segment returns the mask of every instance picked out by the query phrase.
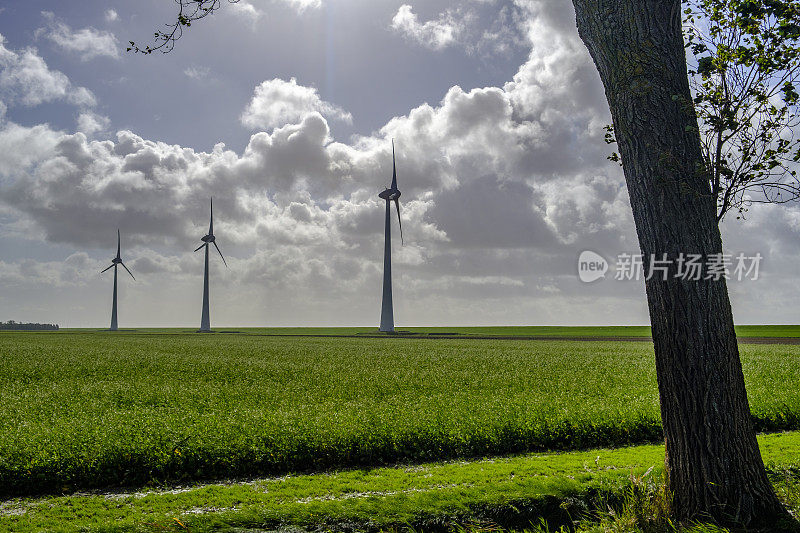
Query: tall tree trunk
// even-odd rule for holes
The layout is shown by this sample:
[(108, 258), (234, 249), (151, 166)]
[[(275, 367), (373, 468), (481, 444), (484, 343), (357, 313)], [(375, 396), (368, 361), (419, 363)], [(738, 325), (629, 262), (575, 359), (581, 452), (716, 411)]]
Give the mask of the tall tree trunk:
[[(680, 0), (573, 0), (579, 33), (594, 60), (603, 83), (612, 114), (641, 250), (646, 264), (653, 253), (659, 260), (665, 252), (673, 262), (680, 254), (701, 254), (704, 259), (723, 250), (713, 198), (703, 163), (697, 119), (691, 103), (681, 26)], [(662, 419), (666, 443), (668, 484), (673, 496), (673, 514), (679, 519), (712, 518), (722, 523), (767, 524), (787, 515), (767, 478), (751, 420), (725, 278), (694, 281), (676, 277), (673, 269), (666, 281), (658, 272), (645, 282), (653, 334)]]

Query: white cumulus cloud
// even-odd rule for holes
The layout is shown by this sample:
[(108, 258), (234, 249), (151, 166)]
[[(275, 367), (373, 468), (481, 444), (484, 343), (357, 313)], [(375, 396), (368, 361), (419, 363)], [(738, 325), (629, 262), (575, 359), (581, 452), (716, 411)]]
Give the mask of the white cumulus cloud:
[(42, 14), (47, 22), (47, 27), (41, 32), (51, 41), (65, 51), (77, 54), (83, 62), (95, 58), (104, 56), (119, 59), (119, 48), (117, 40), (113, 33), (89, 27), (78, 30), (74, 30), (62, 21), (58, 20), (52, 12), (43, 11)]
[[(251, 23), (252, 28), (264, 17), (264, 11), (255, 6), (250, 0), (240, 0), (230, 6), (233, 14), (242, 18)], [(300, 13), (310, 9), (320, 8), (322, 4), (322, 0), (280, 0), (294, 9)]]
[(242, 124), (252, 129), (262, 129), (266, 130), (292, 123), (296, 123), (310, 113), (318, 113), (329, 118), (350, 123), (352, 119), (352, 115), (334, 104), (322, 100), (315, 88), (299, 85), (295, 78), (285, 81), (277, 78), (265, 81), (256, 87), (253, 97), (240, 118)]
[(5, 39), (0, 33), (0, 96), (7, 105), (20, 104), (26, 106), (32, 106), (62, 100), (81, 107), (90, 107), (96, 104), (94, 96), (87, 88), (74, 86), (65, 74), (56, 70), (51, 70), (35, 48), (30, 47), (19, 51), (11, 50), (5, 46)]
[(283, 0), (300, 11), (311, 8), (319, 8), (322, 4), (322, 0)]
[(422, 45), (435, 50), (442, 49), (456, 42), (457, 37), (464, 29), (464, 23), (456, 19), (453, 12), (447, 10), (441, 14), (438, 19), (420, 22), (417, 15), (412, 10), (412, 5), (404, 4), (398, 10), (392, 20), (391, 27), (408, 38)]
[(85, 133), (88, 137), (100, 132), (106, 131), (110, 125), (110, 120), (106, 117), (90, 111), (85, 111), (87, 112), (80, 113), (77, 119), (77, 131)]

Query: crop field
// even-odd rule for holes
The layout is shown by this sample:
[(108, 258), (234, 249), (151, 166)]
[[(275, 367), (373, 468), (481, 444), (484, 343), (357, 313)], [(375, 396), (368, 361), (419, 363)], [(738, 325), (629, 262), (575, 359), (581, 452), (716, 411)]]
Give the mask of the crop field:
[[(651, 343), (457, 339), (277, 337), (235, 334), (197, 335), (149, 333), (114, 333), (96, 332), (0, 333), (0, 489), (5, 496), (96, 487), (224, 478), (491, 455), (535, 450), (576, 449), (657, 441), (661, 435)], [(753, 414), (759, 430), (800, 429), (800, 345), (742, 345), (742, 355)]]
[[(651, 334), (650, 326), (473, 326), (469, 327), (411, 327), (398, 329), (398, 336), (407, 335), (421, 337), (430, 336), (491, 337), (579, 337), (583, 338), (634, 337), (650, 338)], [(293, 336), (379, 336), (375, 327), (275, 327), (273, 328), (218, 328), (220, 333), (230, 332), (244, 335)], [(800, 338), (800, 325), (741, 325), (736, 327), (737, 336), (744, 338), (785, 338), (789, 337)], [(195, 328), (183, 328), (161, 329), (147, 328), (126, 331), (129, 333), (148, 334), (187, 334), (195, 332)], [(60, 332), (92, 334), (97, 330), (75, 329), (67, 329)]]

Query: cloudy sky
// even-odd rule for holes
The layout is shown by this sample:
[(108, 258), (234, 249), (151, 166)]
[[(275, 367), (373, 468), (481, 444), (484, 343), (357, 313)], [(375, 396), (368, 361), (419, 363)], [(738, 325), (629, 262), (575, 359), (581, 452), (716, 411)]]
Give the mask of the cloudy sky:
[[(575, 30), (571, 2), (547, 0), (343, 0), (243, 0), (192, 26), (171, 54), (135, 55), (124, 51), (129, 40), (146, 45), (155, 30), (175, 16), (168, 0), (62, 2), (30, 0), (0, 7), (0, 320), (54, 322), (67, 327), (107, 327), (111, 300), (112, 272), (100, 274), (114, 254), (117, 227), (123, 234), (123, 258), (138, 279), (120, 278), (120, 327), (198, 325), (202, 292), (202, 254), (193, 252), (208, 227), (208, 197), (215, 197), (215, 233), (230, 268), (212, 256), (212, 326), (378, 325), (380, 309), (384, 208), (377, 195), (391, 180), (391, 138), (396, 142), (406, 245), (393, 244), (396, 325), (567, 324), (648, 324), (643, 282), (612, 279), (617, 255), (639, 252), (621, 168), (607, 161), (602, 127), (610, 121), (600, 81)], [(796, 206), (752, 208), (745, 221), (727, 220), (722, 230), (728, 253), (763, 254), (758, 279), (729, 282), (738, 323), (800, 323), (800, 289), (795, 282), (800, 250), (800, 209)], [(610, 262), (612, 273), (593, 283), (581, 283), (576, 272), (578, 255), (592, 249)]]

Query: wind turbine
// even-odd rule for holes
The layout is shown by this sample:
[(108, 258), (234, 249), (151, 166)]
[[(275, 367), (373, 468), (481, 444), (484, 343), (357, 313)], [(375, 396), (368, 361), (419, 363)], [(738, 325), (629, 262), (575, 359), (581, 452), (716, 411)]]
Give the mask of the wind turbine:
[(393, 170), (393, 174), (391, 186), (380, 193), (379, 197), (385, 200), (386, 204), (385, 215), (385, 237), (383, 290), (381, 314), (381, 318), (379, 331), (384, 332), (394, 332), (393, 308), (391, 274), (391, 202), (394, 202), (397, 210), (398, 220), (400, 226), (401, 240), (401, 244), (403, 241), (402, 230), (402, 224), (400, 216), (399, 198), (402, 194), (397, 187), (396, 165), (395, 158), (394, 142), (392, 140)]
[(112, 264), (100, 272), (102, 273), (114, 267), (114, 276), (113, 293), (111, 322), (110, 331), (118, 331), (117, 310), (117, 270), (118, 265), (122, 265), (135, 281), (135, 278), (131, 272), (123, 262), (121, 258), (120, 241), (121, 243), (119, 228), (118, 230), (118, 245), (116, 257), (112, 259)]
[(227, 269), (227, 264), (224, 257), (215, 241), (215, 237), (213, 233), (213, 197), (211, 200), (211, 212), (209, 229), (208, 234), (202, 237), (203, 244), (196, 248), (195, 252), (205, 247), (205, 261), (204, 280), (203, 303), (201, 321), (201, 325), (198, 332), (211, 332), (210, 325), (209, 296), (209, 245), (213, 244), (219, 253)]

